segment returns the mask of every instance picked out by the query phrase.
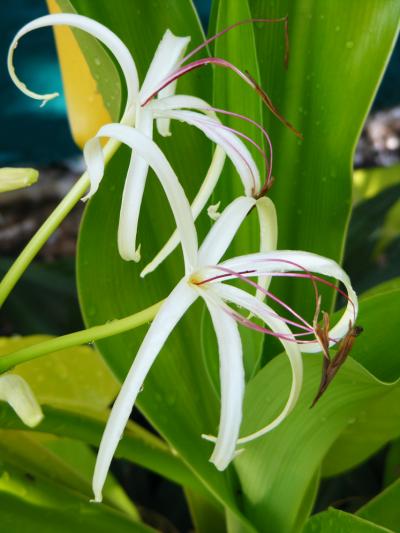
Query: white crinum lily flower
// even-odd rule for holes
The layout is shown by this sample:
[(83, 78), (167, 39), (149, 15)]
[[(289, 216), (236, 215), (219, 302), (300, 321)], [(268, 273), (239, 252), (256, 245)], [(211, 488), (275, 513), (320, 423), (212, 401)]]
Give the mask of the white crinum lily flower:
[[(203, 299), (210, 313), (218, 343), (220, 364), (221, 408), (218, 437), (202, 436), (216, 443), (210, 461), (220, 470), (225, 469), (237, 454), (237, 445), (243, 444), (270, 431), (283, 421), (296, 404), (302, 384), (302, 366), (301, 351), (321, 351), (317, 341), (297, 341), (299, 334), (293, 333), (289, 327), (291, 323), (308, 334), (314, 332), (314, 328), (301, 318), (299, 324), (282, 317), (268, 305), (248, 292), (223, 282), (229, 279), (281, 275), (311, 277), (310, 271), (335, 278), (344, 284), (348, 293), (348, 304), (340, 320), (331, 330), (330, 337), (334, 343), (345, 335), (349, 326), (349, 319), (353, 320), (357, 313), (357, 299), (347, 275), (335, 261), (311, 253), (291, 251), (277, 251), (245, 255), (228, 260), (218, 265), (247, 214), (255, 207), (255, 198), (240, 197), (229, 204), (215, 223), (197, 251), (195, 262), (191, 265), (186, 265), (185, 274), (164, 302), (146, 334), (112, 409), (99, 448), (93, 480), (94, 501), (101, 501), (103, 487), (112, 458), (139, 392), (148, 373), (170, 334), (187, 310), (199, 297)], [(292, 384), (288, 399), (281, 413), (271, 423), (252, 434), (238, 438), (242, 417), (242, 404), (245, 387), (242, 348), (237, 322), (274, 335), (281, 341), (291, 364)], [(235, 310), (229, 304), (245, 309), (265, 323), (269, 330), (255, 324)]]
[(0, 377), (0, 400), (7, 402), (13, 409), (22, 421), (25, 424), (30, 427), (34, 427), (40, 423), (43, 418), (43, 414), (41, 408), (36, 399), (30, 387), (24, 379), (20, 376), (12, 374), (5, 374)]
[[(41, 100), (43, 104), (56, 97), (59, 93), (37, 94), (30, 90), (18, 79), (13, 66), (13, 56), (19, 40), (30, 31), (47, 26), (65, 25), (83, 30), (103, 43), (113, 54), (120, 66), (127, 86), (127, 103), (120, 123), (133, 127), (140, 133), (152, 139), (154, 119), (161, 135), (170, 136), (170, 119), (188, 123), (200, 129), (216, 146), (209, 170), (192, 205), (192, 212), (195, 220), (209, 200), (222, 171), (226, 154), (232, 160), (243, 183), (245, 196), (258, 198), (263, 192), (258, 169), (249, 151), (239, 137), (240, 133), (221, 124), (216, 115), (216, 111), (237, 116), (254, 124), (250, 119), (222, 110), (215, 110), (202, 99), (184, 95), (174, 95), (178, 76), (209, 63), (230, 68), (254, 89), (259, 90), (252, 78), (224, 60), (217, 58), (204, 58), (182, 66), (183, 62), (199, 51), (204, 45), (199, 46), (183, 59), (183, 55), (189, 42), (190, 37), (176, 37), (170, 30), (166, 31), (157, 48), (141, 87), (139, 83), (135, 62), (126, 46), (116, 35), (103, 25), (87, 17), (75, 14), (55, 14), (41, 17), (25, 25), (16, 35), (9, 49), (8, 66), (12, 80), (28, 96)], [(121, 257), (126, 260), (140, 261), (140, 247), (135, 244), (140, 208), (148, 171), (149, 162), (134, 149), (128, 169), (122, 198), (118, 234), (118, 246)], [(103, 158), (99, 156), (100, 145), (98, 140), (90, 140), (84, 152), (91, 182), (90, 190), (84, 199), (89, 198), (96, 192), (104, 171)], [(175, 232), (164, 248), (144, 270), (142, 276), (153, 270), (174, 250), (181, 240), (180, 232)], [(203, 43), (208, 43), (234, 27), (234, 25)], [(257, 205), (259, 213), (263, 210), (264, 204), (262, 200)], [(250, 143), (255, 144), (250, 138), (242, 135)], [(102, 128), (98, 136), (106, 135)], [(275, 22), (285, 22), (284, 18)], [(113, 137), (108, 129), (108, 136)], [(106, 146), (104, 152), (110, 151)], [(262, 150), (257, 144), (257, 149)]]

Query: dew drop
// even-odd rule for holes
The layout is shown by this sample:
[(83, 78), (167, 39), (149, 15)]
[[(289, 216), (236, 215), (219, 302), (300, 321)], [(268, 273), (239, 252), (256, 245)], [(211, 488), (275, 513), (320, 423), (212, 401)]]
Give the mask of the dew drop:
[(341, 28), (340, 26), (336, 26), (335, 29), (336, 32), (338, 32), (342, 29)]
[(98, 66), (102, 65), (101, 64), (101, 60), (97, 57), (95, 58), (94, 59), (94, 63)]
[(354, 42), (352, 41), (347, 41), (345, 46), (346, 46), (347, 49), (352, 49), (354, 46)]

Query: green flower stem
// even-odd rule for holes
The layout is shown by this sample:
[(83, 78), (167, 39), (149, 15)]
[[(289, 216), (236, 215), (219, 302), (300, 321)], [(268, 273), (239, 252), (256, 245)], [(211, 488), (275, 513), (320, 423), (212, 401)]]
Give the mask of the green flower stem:
[[(31, 239), (5, 275), (0, 284), (0, 308), (31, 262), (46, 242), (81, 198), (90, 185), (89, 178), (86, 171), (42, 225)], [(111, 140), (105, 146), (103, 151), (106, 164), (115, 153), (121, 143)]]
[(122, 319), (117, 319), (107, 323), (55, 338), (29, 346), (7, 355), (0, 357), (0, 373), (6, 372), (17, 365), (45, 355), (51, 353), (67, 348), (88, 343), (125, 332), (147, 323), (153, 319), (158, 311), (163, 301), (161, 301), (139, 312)]
[[(116, 457), (123, 458), (149, 469), (175, 482), (191, 489), (210, 498), (209, 494), (203, 485), (191, 471), (173, 451), (160, 439), (135, 423), (129, 422), (116, 452)], [(76, 439), (93, 446), (98, 446), (103, 433), (108, 413), (84, 413), (72, 411), (68, 409), (49, 406), (43, 406), (44, 420), (34, 428), (34, 432), (42, 432), (69, 438)], [(6, 403), (0, 403), (0, 425), (1, 429), (29, 430)]]

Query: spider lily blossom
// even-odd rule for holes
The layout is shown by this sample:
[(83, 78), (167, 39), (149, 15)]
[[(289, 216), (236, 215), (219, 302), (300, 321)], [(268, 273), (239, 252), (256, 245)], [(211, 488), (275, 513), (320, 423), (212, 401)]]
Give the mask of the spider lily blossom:
[[(139, 392), (150, 369), (170, 334), (191, 305), (199, 298), (203, 299), (210, 313), (218, 343), (220, 363), (221, 407), (218, 437), (203, 436), (209, 440), (215, 440), (215, 445), (210, 460), (219, 470), (225, 469), (237, 454), (236, 446), (245, 443), (273, 429), (286, 417), (296, 404), (302, 386), (302, 366), (301, 351), (320, 351), (317, 340), (299, 341), (303, 336), (314, 332), (313, 327), (293, 312), (298, 322), (284, 318), (268, 305), (256, 297), (240, 288), (224, 283), (230, 279), (244, 279), (257, 286), (249, 277), (282, 275), (302, 277), (312, 277), (310, 271), (336, 278), (344, 283), (348, 292), (348, 304), (342, 317), (329, 333), (333, 343), (346, 334), (349, 321), (357, 312), (357, 300), (346, 273), (335, 262), (311, 253), (290, 251), (277, 251), (247, 255), (231, 259), (219, 264), (244, 219), (256, 204), (255, 198), (239, 197), (223, 211), (198, 250), (196, 242), (196, 256), (194, 264), (185, 266), (185, 274), (164, 302), (148, 331), (129, 371), (111, 411), (99, 448), (93, 480), (94, 501), (101, 501), (102, 490), (112, 458)], [(277, 336), (284, 348), (291, 364), (292, 384), (288, 400), (282, 411), (275, 420), (255, 433), (239, 438), (239, 434), (242, 417), (242, 405), (245, 388), (242, 347), (237, 323)], [(264, 322), (269, 329), (257, 325), (233, 308), (232, 304), (249, 312)], [(289, 325), (299, 328), (302, 333), (292, 333)], [(257, 287), (262, 291), (273, 297), (265, 288)], [(286, 310), (291, 309), (282, 302)]]
[[(43, 104), (56, 97), (59, 93), (38, 94), (28, 89), (18, 78), (13, 67), (13, 54), (20, 38), (31, 31), (39, 28), (56, 25), (67, 25), (84, 31), (101, 41), (112, 53), (120, 66), (127, 86), (127, 103), (120, 123), (133, 127), (145, 136), (152, 138), (154, 119), (161, 135), (170, 136), (169, 124), (171, 119), (188, 123), (199, 129), (217, 145), (209, 170), (192, 206), (194, 219), (201, 212), (211, 195), (222, 171), (226, 153), (232, 161), (241, 177), (246, 196), (262, 197), (263, 190), (258, 170), (248, 150), (239, 137), (243, 136), (248, 141), (255, 144), (250, 138), (221, 124), (217, 117), (216, 112), (236, 115), (223, 110), (215, 110), (203, 100), (190, 96), (174, 95), (178, 78), (194, 69), (209, 63), (231, 69), (257, 92), (262, 91), (250, 76), (221, 58), (204, 58), (185, 65), (182, 64), (212, 41), (238, 25), (257, 21), (284, 23), (286, 29), (287, 19), (258, 19), (240, 22), (220, 32), (197, 47), (183, 58), (190, 37), (177, 37), (167, 30), (160, 42), (140, 88), (135, 62), (125, 44), (105, 26), (87, 17), (75, 14), (55, 14), (41, 17), (25, 25), (16, 35), (9, 49), (8, 66), (13, 81), (26, 95), (41, 100)], [(148, 171), (148, 161), (133, 150), (127, 174), (122, 198), (118, 234), (118, 246), (121, 257), (126, 260), (140, 261), (140, 247), (135, 244), (140, 208)], [(90, 147), (85, 150), (91, 183), (90, 189), (85, 199), (91, 197), (97, 190), (103, 171), (100, 165), (100, 157), (94, 163), (90, 156), (97, 151), (93, 146), (94, 142), (90, 141)], [(180, 238), (176, 233), (156, 258), (144, 271), (143, 275), (152, 270), (179, 244)], [(111, 153), (110, 148), (119, 144), (112, 139), (104, 149), (104, 153)], [(261, 147), (255, 147), (263, 153)]]
[(25, 380), (20, 376), (12, 374), (5, 374), (0, 377), (0, 400), (7, 402), (13, 409), (22, 421), (25, 424), (30, 427), (34, 427), (40, 423), (43, 418), (43, 413), (31, 389)]

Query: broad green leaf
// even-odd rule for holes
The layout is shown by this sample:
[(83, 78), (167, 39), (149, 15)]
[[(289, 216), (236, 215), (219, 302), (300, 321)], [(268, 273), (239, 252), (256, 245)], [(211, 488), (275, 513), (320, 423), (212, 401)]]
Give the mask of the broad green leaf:
[(385, 528), (354, 515), (334, 509), (328, 509), (330, 510), (318, 514), (312, 517), (307, 523), (302, 533), (386, 533), (391, 533), (392, 530)]
[(225, 518), (222, 506), (205, 498), (200, 494), (189, 489), (185, 489), (184, 491), (196, 533), (222, 533), (226, 530), (225, 523)]
[[(108, 414), (107, 407), (114, 398), (118, 388), (116, 381), (98, 353), (87, 347), (80, 347), (63, 350), (17, 366), (14, 371), (22, 376), (28, 381), (40, 402), (51, 405), (50, 411), (44, 406), (45, 420), (35, 430), (78, 439), (92, 445), (98, 445)], [(191, 482), (192, 476), (168, 447), (158, 438), (136, 424), (130, 423), (127, 431), (126, 440), (120, 447), (131, 461), (152, 469), (178, 482), (198, 488), (198, 484)], [(26, 346), (49, 339), (43, 335), (22, 338), (18, 337), (0, 339), (0, 356)], [(5, 409), (4, 418), (0, 420), (0, 428), (9, 429), (29, 429), (19, 422), (15, 425), (17, 417), (10, 415), (11, 410)], [(40, 452), (35, 452), (33, 459), (28, 448), (20, 445), (12, 451), (18, 453), (20, 458), (28, 462), (32, 460), (36, 463)], [(55, 472), (61, 468), (60, 464), (46, 466)], [(56, 406), (64, 409), (54, 410)], [(57, 478), (63, 478), (61, 472)]]
[(26, 476), (20, 470), (5, 467), (0, 478), (0, 508), (3, 531), (23, 531), (27, 533), (40, 531), (44, 533), (57, 531), (62, 533), (95, 531), (99, 533), (105, 533), (113, 530), (120, 532), (149, 532), (155, 530), (128, 518), (121, 513), (113, 510), (105, 505), (94, 505), (73, 491), (62, 489), (52, 483), (34, 477)]
[[(118, 383), (102, 359), (96, 351), (88, 347), (75, 347), (52, 354), (42, 358), (19, 365), (14, 372), (24, 378), (28, 382), (40, 403), (45, 403), (57, 406), (63, 406), (74, 409), (84, 408), (97, 411), (102, 411), (108, 407), (118, 391)], [(0, 338), (0, 357), (22, 348), (45, 340), (50, 337), (36, 335), (38, 336), (22, 337)]]
[[(82, 476), (90, 488), (90, 498), (92, 495), (91, 482), (95, 464), (96, 456), (95, 452), (86, 444), (75, 440), (63, 438), (55, 438), (36, 434), (35, 436), (49, 451), (53, 453)], [(136, 508), (121, 486), (110, 472), (109, 472), (104, 488), (103, 497), (103, 501), (125, 513), (132, 518), (138, 520), (139, 514)]]
[(399, 183), (400, 181), (400, 165), (394, 165), (390, 167), (381, 167), (369, 169), (358, 169), (354, 171), (353, 178), (353, 203), (356, 204), (364, 200), (374, 197), (386, 188)]
[(376, 254), (380, 239), (383, 233), (387, 214), (396, 204), (400, 194), (400, 183), (387, 188), (377, 195), (357, 205), (353, 212), (346, 244), (345, 268), (354, 280), (359, 291), (365, 290), (375, 286), (382, 281), (398, 275), (395, 258), (393, 266), (391, 261), (378, 261)]
[(392, 442), (386, 455), (385, 461), (384, 476), (384, 485), (385, 487), (389, 485), (395, 481), (400, 477), (400, 439), (398, 439)]
[[(78, 492), (89, 500), (92, 496), (91, 480), (96, 455), (83, 443), (67, 439), (62, 439), (47, 435), (40, 435), (39, 433), (7, 430), (0, 430), (0, 446), (2, 461), (15, 467), (24, 469), (29, 475), (44, 478), (56, 483), (60, 486), (68, 488)], [(133, 504), (113, 477), (109, 474), (104, 489), (104, 503), (121, 510), (133, 518), (138, 519), (138, 514)]]
[[(313, 477), (328, 451), (342, 453), (344, 448), (335, 449), (335, 443), (349, 426), (362, 423), (364, 412), (369, 412), (377, 402), (381, 402), (381, 408), (391, 411), (393, 394), (400, 389), (396, 382), (400, 374), (399, 358), (395, 356), (400, 341), (395, 310), (399, 306), (400, 290), (367, 299), (361, 303), (359, 323), (365, 325), (365, 330), (355, 344), (352, 353), (353, 358), (348, 360), (326, 392), (314, 408), (310, 411), (310, 405), (319, 385), (321, 373), (321, 358), (317, 355), (304, 355), (305, 380), (299, 403), (289, 417), (276, 429), (262, 438), (247, 445), (244, 453), (239, 456), (235, 463), (243, 491), (243, 503), (246, 515), (250, 517), (258, 531), (272, 533), (295, 531), (300, 526), (298, 518)], [(289, 364), (284, 356), (279, 356), (266, 365), (249, 384), (246, 393), (244, 412), (245, 416), (241, 433), (245, 435), (273, 419), (282, 407), (290, 386)], [(393, 414), (399, 416), (398, 409)]]
[[(182, 261), (179, 250), (155, 273), (142, 281), (139, 277), (140, 268), (160, 249), (175, 227), (159, 184), (151, 177), (147, 184), (139, 229), (142, 245), (143, 262), (140, 266), (120, 260), (116, 245), (116, 236), (122, 188), (128, 165), (127, 151), (121, 149), (110, 163), (100, 188), (86, 210), (80, 233), (78, 259), (78, 276), (80, 297), (86, 324), (92, 325), (125, 316), (143, 308), (166, 296), (182, 274)], [(230, 472), (219, 473), (208, 461), (212, 447), (201, 438), (202, 433), (215, 432), (218, 424), (219, 406), (205, 372), (200, 346), (199, 314), (203, 307), (197, 304), (181, 322), (159, 357), (146, 381), (138, 400), (139, 408), (213, 493), (237, 513), (235, 489)], [(131, 1), (97, 2), (95, 6), (90, 1), (74, 0), (73, 5), (78, 12), (96, 18), (118, 33), (133, 54), (142, 80), (161, 36), (168, 27), (177, 35), (192, 35), (191, 48), (204, 40), (193, 5), (186, 1), (171, 1), (167, 3)], [(172, 128), (172, 136), (165, 140), (157, 139), (191, 199), (197, 191), (210, 161), (211, 147), (202, 136), (191, 128), (175, 123)], [(122, 382), (145, 333), (145, 327), (98, 343), (99, 349), (117, 376)], [(208, 100), (210, 95), (210, 72), (204, 70), (178, 82), (177, 92), (198, 95)], [(198, 224), (201, 236), (210, 223), (204, 217)], [(99, 216), (104, 223), (98, 225)]]
[[(274, 175), (276, 179), (271, 194), (278, 211), (280, 248), (312, 251), (341, 261), (345, 232), (350, 211), (352, 174), (352, 157), (355, 144), (394, 43), (398, 27), (400, 4), (395, 0), (367, 0), (361, 3), (357, 0), (339, 0), (332, 2), (276, 0), (249, 0), (252, 17), (272, 18), (289, 15), (290, 63), (286, 72), (282, 63), (283, 45), (281, 30), (277, 25), (267, 28), (254, 25), (262, 85), (280, 112), (302, 133), (305, 140), (301, 141), (266, 111), (263, 120), (271, 136), (275, 153)], [(296, 309), (312, 317), (312, 300), (308, 297), (307, 287), (301, 284), (290, 284), (285, 281), (273, 284), (273, 291), (277, 287)], [(328, 309), (333, 297), (324, 293), (324, 307)]]
[[(129, 423), (117, 449), (115, 456), (123, 458), (149, 469), (177, 483), (206, 495), (209, 495), (199, 481), (177, 456), (174, 450), (172, 450), (159, 439), (136, 424)], [(35, 432), (41, 432), (62, 437), (68, 437), (98, 447), (103, 431), (109, 413), (102, 414), (98, 413), (94, 414), (81, 413), (47, 406), (43, 406), (44, 420), (35, 428)], [(0, 403), (0, 428), (7, 429), (28, 430), (7, 404)]]
[(400, 508), (399, 504), (400, 498), (400, 479), (399, 479), (388, 487), (360, 509), (357, 511), (357, 515), (364, 519), (368, 520), (385, 527), (395, 532), (400, 532)]
[[(346, 428), (324, 458), (322, 476), (332, 476), (354, 467), (361, 463), (388, 442), (400, 435), (400, 389), (397, 388), (374, 403), (367, 406), (359, 414)], [(375, 295), (368, 296), (362, 299), (362, 313), (359, 320), (366, 332), (374, 335), (376, 344), (377, 350), (384, 350), (389, 354), (393, 354), (392, 358), (387, 357), (384, 365), (376, 356), (376, 352), (370, 350), (370, 338), (368, 334), (360, 336), (357, 340), (357, 350), (353, 355), (371, 372), (380, 379), (390, 381), (395, 377), (398, 367), (397, 359), (398, 347), (398, 339), (394, 332), (382, 327), (382, 314), (395, 317), (398, 312), (400, 297), (400, 292), (399, 288), (387, 292), (384, 286), (381, 291), (378, 285)]]
[(378, 285), (367, 291), (362, 294), (363, 298), (371, 297), (377, 295), (382, 294), (385, 292), (393, 292), (391, 291), (400, 289), (400, 277), (397, 277), (385, 282)]

